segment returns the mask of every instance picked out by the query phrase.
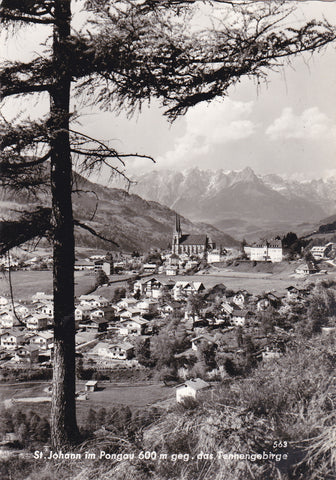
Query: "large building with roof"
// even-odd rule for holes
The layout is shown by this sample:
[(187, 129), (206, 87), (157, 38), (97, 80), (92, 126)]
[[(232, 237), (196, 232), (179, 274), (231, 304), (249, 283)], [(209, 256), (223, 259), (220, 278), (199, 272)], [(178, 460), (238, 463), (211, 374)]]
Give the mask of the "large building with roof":
[(205, 234), (182, 234), (180, 222), (180, 216), (176, 215), (175, 227), (173, 235), (172, 244), (172, 253), (177, 255), (182, 254), (204, 256), (209, 249), (215, 248), (215, 244), (213, 244), (209, 237)]
[(268, 241), (266, 240), (262, 240), (248, 248), (248, 251), (244, 249), (247, 254), (249, 253), (250, 259), (252, 261), (268, 261), (274, 263), (281, 262), (283, 258), (282, 242), (278, 239)]

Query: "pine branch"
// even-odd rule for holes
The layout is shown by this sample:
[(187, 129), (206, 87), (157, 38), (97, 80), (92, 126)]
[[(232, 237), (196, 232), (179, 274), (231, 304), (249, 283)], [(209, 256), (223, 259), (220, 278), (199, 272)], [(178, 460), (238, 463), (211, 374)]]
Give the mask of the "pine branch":
[(37, 209), (31, 212), (25, 211), (21, 212), (21, 217), (16, 221), (0, 221), (0, 230), (1, 234), (0, 239), (0, 255), (3, 255), (11, 249), (37, 237), (44, 237), (51, 229), (51, 209), (46, 207), (38, 207)]
[(119, 244), (113, 240), (105, 237), (101, 234), (97, 232), (91, 227), (75, 219), (74, 221), (74, 225), (84, 229), (88, 231), (93, 235), (100, 239), (110, 243), (118, 247), (119, 247)]

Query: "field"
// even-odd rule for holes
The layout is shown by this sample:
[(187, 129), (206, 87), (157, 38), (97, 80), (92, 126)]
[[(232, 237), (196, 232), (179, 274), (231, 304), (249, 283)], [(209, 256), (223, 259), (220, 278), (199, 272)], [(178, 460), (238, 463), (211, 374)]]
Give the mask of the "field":
[[(333, 269), (325, 275), (312, 275), (305, 277), (299, 277), (292, 274), (298, 265), (297, 261), (289, 264), (284, 262), (280, 265), (267, 264), (254, 267), (249, 264), (241, 264), (236, 267), (225, 268), (218, 266), (211, 266), (209, 270), (193, 275), (186, 275), (170, 276), (153, 274), (162, 282), (175, 281), (189, 281), (202, 282), (206, 288), (210, 288), (219, 283), (223, 283), (229, 289), (234, 290), (245, 289), (254, 294), (260, 294), (265, 291), (276, 291), (280, 293), (285, 293), (285, 289), (291, 285), (301, 286), (308, 282), (314, 282), (324, 279), (336, 279), (336, 271), (334, 266), (326, 265), (321, 268)], [(12, 273), (12, 282), (15, 301), (27, 300), (38, 291), (43, 291), (47, 293), (52, 293), (52, 271), (17, 271)], [(75, 292), (76, 296), (87, 293), (94, 284), (96, 275), (92, 272), (77, 271), (75, 275)], [(95, 292), (111, 300), (116, 288), (127, 287), (127, 279), (130, 275), (112, 275), (111, 280), (111, 286), (98, 288)], [(0, 295), (9, 294), (8, 273), (0, 275)]]
[[(131, 409), (144, 408), (158, 402), (170, 400), (174, 402), (175, 394), (175, 388), (165, 386), (161, 383), (155, 383), (155, 384), (143, 382), (139, 383), (121, 383), (117, 384), (106, 382), (99, 382), (100, 390), (95, 392), (89, 392), (87, 395), (87, 400), (77, 400), (77, 414), (79, 424), (84, 424), (90, 407), (97, 410), (103, 407), (107, 409), (117, 405), (128, 405)], [(0, 402), (7, 407), (11, 405), (23, 411), (32, 410), (42, 416), (49, 416), (50, 410), (50, 402), (44, 400), (50, 396), (45, 390), (50, 384), (50, 382), (26, 382), (28, 383), (8, 384), (0, 384)], [(84, 391), (85, 382), (77, 382), (77, 391)], [(19, 402), (18, 399), (31, 400), (29, 401)], [(14, 403), (9, 401), (14, 398)]]
[[(48, 294), (52, 293), (52, 271), (14, 271), (11, 275), (13, 288), (14, 298), (16, 301), (23, 300), (30, 300), (32, 296), (37, 292), (44, 292)], [(92, 288), (95, 283), (95, 273), (91, 272), (77, 271), (75, 273), (75, 294), (77, 297), (88, 292)], [(114, 290), (119, 287), (125, 287), (127, 284), (126, 280), (130, 275), (114, 275), (110, 277), (112, 282), (118, 281), (109, 287), (100, 287), (95, 293), (105, 296), (106, 294), (108, 299), (112, 298)], [(0, 295), (9, 295), (10, 290), (9, 286), (8, 273), (0, 273)]]
[[(15, 271), (11, 273), (14, 297), (15, 301), (24, 300), (29, 300), (37, 292), (44, 292), (48, 294), (52, 293), (52, 271)], [(94, 273), (89, 273), (79, 271), (81, 272), (75, 272), (75, 292), (76, 296), (86, 293), (95, 283), (95, 277)], [(9, 288), (8, 273), (2, 273), (0, 277), (0, 295), (9, 294)]]

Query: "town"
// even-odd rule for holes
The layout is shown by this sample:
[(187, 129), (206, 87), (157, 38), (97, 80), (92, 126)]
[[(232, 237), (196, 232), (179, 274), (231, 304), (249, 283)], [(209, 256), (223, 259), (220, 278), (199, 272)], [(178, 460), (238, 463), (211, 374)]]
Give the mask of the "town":
[[(136, 252), (126, 254), (96, 253), (75, 262), (75, 269), (82, 278), (95, 279), (92, 287), (76, 297), (75, 314), (78, 379), (87, 380), (77, 395), (82, 399), (99, 387), (99, 380), (107, 380), (120, 370), (157, 372), (158, 378), (166, 384), (176, 385), (176, 401), (181, 402), (187, 395), (195, 399), (198, 391), (209, 387), (211, 382), (243, 373), (260, 362), (279, 358), (291, 345), (297, 329), (313, 331), (317, 329), (325, 335), (332, 333), (336, 327), (332, 313), (320, 319), (318, 326), (307, 321), (313, 298), (319, 295), (322, 287), (327, 288), (334, 286), (336, 245), (330, 242), (325, 245), (313, 246), (300, 255), (283, 246), (287, 239), (266, 240), (236, 248), (219, 248), (205, 235), (182, 235), (179, 216), (177, 214), (170, 251), (152, 251), (143, 256)], [(53, 296), (38, 290), (32, 296), (19, 300), (8, 295), (0, 295), (0, 343), (1, 381), (51, 378), (51, 368), (53, 352)], [(234, 267), (239, 265), (251, 272), (252, 267), (284, 265), (288, 268), (278, 278), (277, 288), (265, 288), (271, 281), (272, 274), (259, 272), (252, 275), (253, 284), (259, 287), (253, 291), (244, 286), (248, 277), (234, 271)], [(46, 271), (49, 259), (34, 258), (25, 262), (10, 261), (13, 273)], [(239, 288), (231, 288), (225, 284), (232, 276)], [(3, 266), (4, 276), (8, 269), (4, 260)], [(296, 243), (296, 234), (291, 234)], [(260, 283), (257, 276), (264, 280)]]

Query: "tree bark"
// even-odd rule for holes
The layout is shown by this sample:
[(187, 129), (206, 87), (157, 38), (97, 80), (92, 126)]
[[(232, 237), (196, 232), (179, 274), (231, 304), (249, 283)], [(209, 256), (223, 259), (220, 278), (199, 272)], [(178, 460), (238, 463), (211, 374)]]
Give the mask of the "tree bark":
[(54, 342), (53, 383), (51, 413), (51, 429), (52, 445), (54, 449), (59, 449), (64, 445), (74, 443), (78, 438), (78, 431), (76, 419), (75, 390), (75, 333), (74, 310), (74, 231), (71, 193), (72, 189), (72, 165), (70, 148), (69, 129), (70, 94), (71, 78), (69, 73), (70, 61), (66, 44), (70, 31), (71, 15), (70, 0), (55, 0), (55, 21), (53, 38), (54, 83), (50, 93), (51, 103), (50, 109), (51, 117), (51, 175), (52, 209), (54, 228), (53, 261), (54, 321)]

